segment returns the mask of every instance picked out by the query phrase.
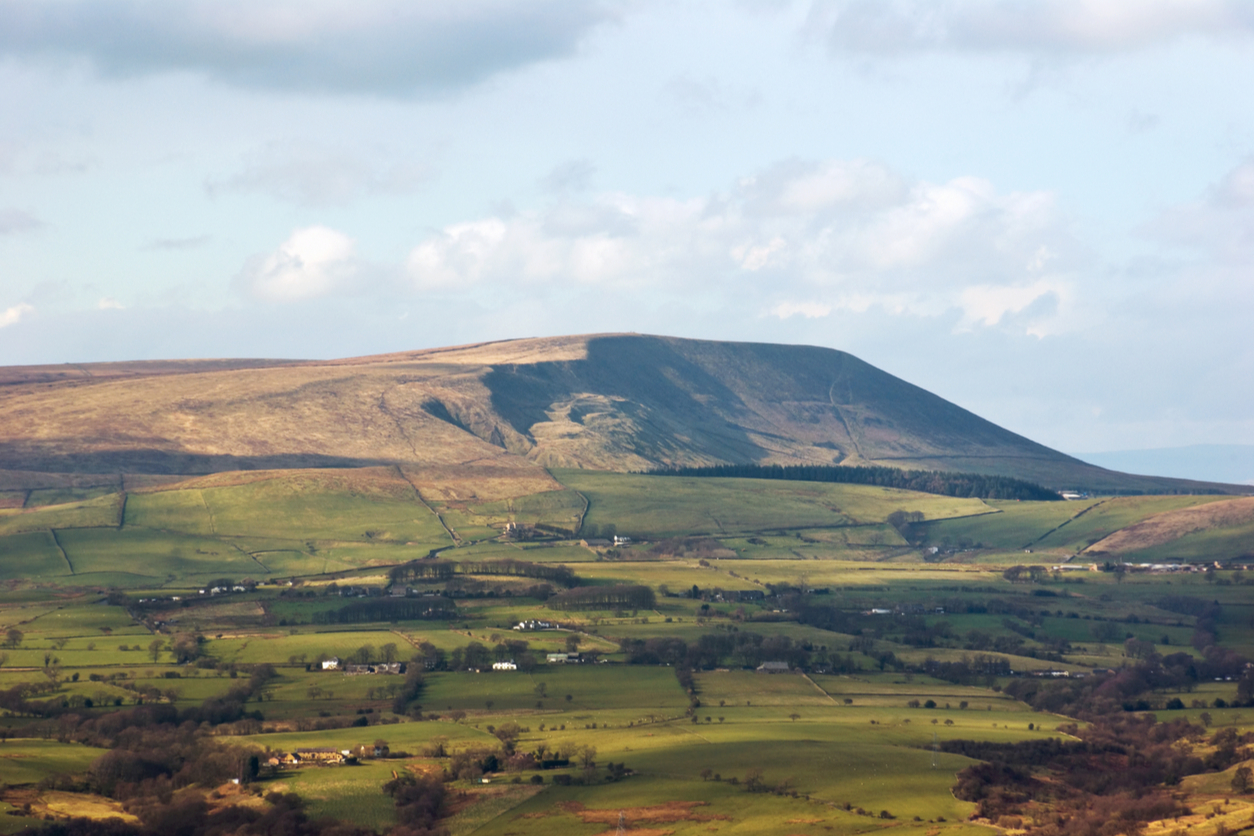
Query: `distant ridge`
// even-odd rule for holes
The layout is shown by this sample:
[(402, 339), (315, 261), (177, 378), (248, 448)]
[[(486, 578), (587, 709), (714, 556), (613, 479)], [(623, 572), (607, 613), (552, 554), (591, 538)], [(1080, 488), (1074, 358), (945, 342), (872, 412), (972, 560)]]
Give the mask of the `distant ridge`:
[(1084, 460), (1099, 466), (1134, 473), (1144, 473), (1177, 478), (1187, 478), (1250, 485), (1254, 485), (1254, 445), (1200, 444), (1180, 447), (1079, 454)]
[(863, 465), (1015, 477), (1048, 486), (1106, 492), (1242, 491), (1235, 486), (1123, 474), (1091, 465), (1017, 435), (841, 351), (805, 346), (704, 341), (630, 334), (613, 334), (515, 340), (329, 361), (269, 360), (211, 360), (0, 368), (0, 470), (59, 473), (195, 474), (229, 470), (359, 466), (393, 464), (422, 467), (570, 467), (625, 471), (726, 464)]

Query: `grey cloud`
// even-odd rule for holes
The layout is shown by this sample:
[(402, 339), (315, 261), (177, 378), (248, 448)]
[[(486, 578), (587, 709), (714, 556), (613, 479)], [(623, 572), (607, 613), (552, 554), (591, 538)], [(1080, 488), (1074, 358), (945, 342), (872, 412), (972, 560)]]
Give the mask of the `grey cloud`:
[(14, 209), (0, 209), (0, 235), (8, 235), (34, 231), (44, 226), (44, 223), (29, 213)]
[(591, 185), (596, 168), (588, 159), (577, 159), (565, 162), (555, 167), (550, 173), (540, 180), (540, 186), (546, 191), (557, 194), (586, 191)]
[(832, 49), (838, 53), (887, 54), (934, 50), (1079, 54), (1101, 54), (1148, 48), (1191, 36), (1214, 38), (1247, 38), (1254, 33), (1254, 5), (1237, 0), (997, 0), (816, 0), (811, 9), (809, 26), (827, 38)]
[(189, 0), (177, 3), (153, 3), (140, 0), (8, 0), (0, 5), (0, 56), (84, 58), (105, 75), (122, 77), (169, 72), (195, 71), (236, 86), (327, 93), (365, 93), (399, 96), (436, 94), (472, 85), (501, 72), (572, 53), (590, 30), (615, 16), (608, 3), (579, 0), (460, 0), (456, 4), (431, 0), (364, 0), (351, 4), (322, 0)]
[(285, 201), (303, 205), (342, 205), (371, 194), (405, 194), (419, 189), (429, 177), (429, 170), (421, 164), (387, 159), (387, 154), (381, 153), (378, 159), (367, 159), (343, 149), (329, 148), (302, 142), (280, 142), (267, 145), (245, 159), (240, 170), (226, 177), (209, 179), (205, 186), (211, 196), (232, 192), (262, 192)]

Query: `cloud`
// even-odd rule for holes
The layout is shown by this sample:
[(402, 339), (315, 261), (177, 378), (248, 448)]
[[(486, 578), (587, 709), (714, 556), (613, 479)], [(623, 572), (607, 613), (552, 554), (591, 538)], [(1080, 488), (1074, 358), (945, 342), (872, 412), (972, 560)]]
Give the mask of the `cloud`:
[(0, 56), (84, 58), (106, 76), (122, 77), (171, 72), (195, 72), (236, 86), (328, 93), (364, 93), (397, 96), (432, 94), (467, 87), (504, 71), (571, 54), (590, 30), (616, 16), (609, 4), (592, 0), (461, 0), (455, 4), (433, 0), (363, 0), (350, 4), (329, 0), (190, 0), (152, 3), (139, 0), (8, 0), (0, 5)]
[(1254, 35), (1254, 6), (1243, 0), (817, 0), (811, 10), (809, 26), (824, 35), (835, 53), (890, 54), (942, 50), (973, 52), (1022, 52), (1034, 54), (1107, 54), (1156, 47), (1190, 36), (1230, 41)]
[(246, 157), (240, 170), (224, 178), (211, 178), (205, 185), (210, 196), (233, 192), (262, 192), (282, 200), (302, 205), (343, 205), (362, 197), (374, 194), (403, 194), (415, 191), (426, 182), (430, 174), (426, 166), (406, 161), (368, 160), (344, 149), (324, 147), (305, 142), (283, 142), (269, 144)]
[(235, 280), (236, 288), (257, 299), (276, 302), (293, 302), (324, 296), (346, 288), (359, 272), (361, 266), (355, 256), (354, 242), (344, 234), (321, 225), (297, 230), (272, 254), (252, 258)]
[[(743, 179), (725, 193), (695, 198), (654, 197), (616, 193), (560, 202), (546, 209), (487, 217), (449, 225), (414, 247), (405, 265), (412, 284), (421, 291), (470, 292), (477, 287), (518, 294), (586, 287), (637, 292), (655, 297), (734, 297), (778, 317), (822, 317), (834, 310), (862, 312), (876, 306), (895, 315), (934, 316), (949, 310), (963, 317), (963, 327), (989, 327), (1007, 322), (1007, 314), (1024, 312), (1045, 295), (1058, 300), (1071, 290), (1064, 276), (1088, 257), (1045, 192), (1001, 193), (988, 181), (966, 176), (939, 183), (911, 180), (869, 161), (808, 162), (792, 160)], [(1061, 327), (1058, 307), (1051, 329)]]
[(8, 235), (28, 232), (36, 230), (46, 225), (29, 213), (14, 209), (0, 209), (0, 235)]
[(587, 159), (575, 159), (563, 163), (555, 167), (550, 173), (540, 180), (539, 184), (545, 191), (556, 194), (587, 191), (590, 187), (592, 179), (596, 172), (596, 167)]
[(0, 328), (4, 328), (16, 324), (36, 309), (31, 305), (26, 303), (20, 303), (16, 305), (8, 308), (0, 313)]
[(211, 240), (211, 236), (206, 235), (178, 238), (165, 238), (155, 239), (143, 247), (143, 249), (152, 251), (185, 250), (195, 249), (203, 246)]
[(1197, 199), (1168, 209), (1143, 228), (1142, 233), (1156, 241), (1189, 248), (1206, 255), (1213, 263), (1245, 267), (1254, 255), (1254, 157), (1234, 167)]
[(808, 319), (822, 318), (831, 314), (832, 305), (812, 301), (799, 303), (787, 302), (780, 303), (772, 308), (768, 313), (781, 319), (786, 319), (798, 315)]
[[(963, 319), (959, 326), (960, 330), (971, 330), (975, 325), (993, 326), (998, 324), (1009, 315), (1021, 313), (1047, 299), (1053, 301), (1055, 309), (1071, 300), (1072, 292), (1069, 284), (1047, 280), (1040, 280), (1029, 284), (997, 286), (977, 285), (963, 288), (959, 295), (959, 304), (963, 312)], [(1023, 329), (1030, 336), (1043, 337), (1053, 333), (1054, 327), (1048, 316), (1036, 318)]]
[(115, 299), (111, 297), (103, 297), (98, 301), (97, 308), (100, 310), (124, 310), (125, 306)]

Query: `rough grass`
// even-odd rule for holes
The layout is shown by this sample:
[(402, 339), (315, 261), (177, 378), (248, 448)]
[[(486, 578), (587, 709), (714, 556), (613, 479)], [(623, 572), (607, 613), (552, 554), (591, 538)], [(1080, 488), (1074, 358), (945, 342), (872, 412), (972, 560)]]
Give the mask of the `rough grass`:
[[(1207, 541), (1228, 535), (1244, 539), (1254, 527), (1254, 496), (1240, 499), (1223, 500), (1157, 513), (1133, 523), (1107, 536), (1089, 548), (1088, 553), (1105, 553), (1119, 555), (1142, 552), (1172, 544), (1189, 535), (1204, 534)], [(1247, 548), (1254, 550), (1254, 540), (1246, 539)]]
[(1102, 502), (1088, 513), (1044, 540), (1040, 544), (1042, 548), (1059, 548), (1075, 552), (1080, 552), (1116, 531), (1154, 514), (1224, 500), (1222, 496), (1138, 496), (1113, 498)]

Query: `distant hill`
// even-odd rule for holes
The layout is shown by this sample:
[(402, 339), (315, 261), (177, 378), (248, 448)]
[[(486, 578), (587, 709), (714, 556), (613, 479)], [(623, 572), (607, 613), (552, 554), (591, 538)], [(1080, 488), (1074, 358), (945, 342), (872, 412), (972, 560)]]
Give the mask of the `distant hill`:
[(1058, 488), (1116, 491), (1230, 490), (1230, 486), (1118, 473), (1094, 466), (1019, 436), (841, 351), (815, 347), (703, 341), (636, 335), (598, 335), (517, 340), (332, 361), (207, 360), (0, 368), (0, 470), (63, 473), (190, 474), (242, 469), (356, 466), (383, 464), (545, 466), (622, 470), (729, 463), (870, 464), (1014, 476)]
[(1102, 467), (1128, 472), (1220, 482), (1254, 485), (1254, 445), (1233, 445), (1201, 444), (1181, 447), (1079, 454), (1084, 460)]

